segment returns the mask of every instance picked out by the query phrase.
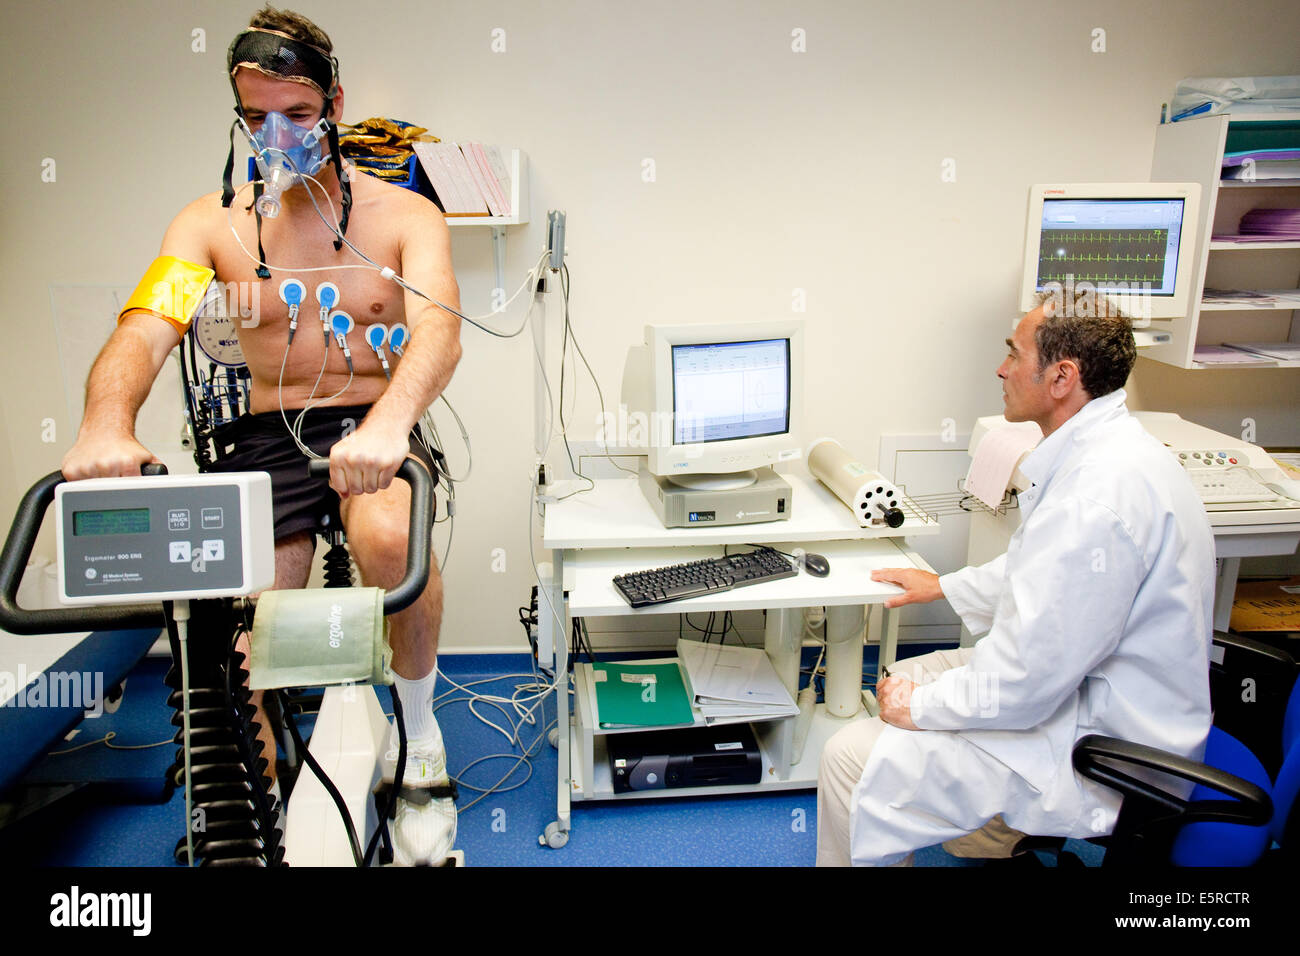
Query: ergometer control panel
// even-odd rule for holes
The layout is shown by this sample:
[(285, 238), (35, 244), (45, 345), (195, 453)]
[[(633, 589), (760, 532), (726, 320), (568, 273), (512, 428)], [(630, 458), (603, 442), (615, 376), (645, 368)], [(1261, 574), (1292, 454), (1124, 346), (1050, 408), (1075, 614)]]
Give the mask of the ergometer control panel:
[(54, 491), (61, 603), (69, 605), (102, 605), (154, 600), (248, 596), (274, 585), (274, 539), (270, 477), (264, 472), (101, 478), (59, 484)]

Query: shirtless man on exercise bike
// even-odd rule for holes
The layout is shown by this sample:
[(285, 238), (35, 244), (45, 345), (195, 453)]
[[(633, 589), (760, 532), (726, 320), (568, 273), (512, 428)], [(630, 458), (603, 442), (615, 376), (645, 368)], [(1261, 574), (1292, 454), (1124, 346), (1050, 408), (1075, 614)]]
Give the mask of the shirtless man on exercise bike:
[[(300, 14), (266, 8), (234, 39), (227, 57), (237, 110), (259, 149), (273, 133), (319, 131), (316, 185), (300, 179), (279, 196), (280, 212), (271, 219), (255, 212), (251, 187), (207, 194), (186, 206), (168, 227), (159, 254), (90, 371), (83, 426), (61, 466), (67, 480), (139, 474), (141, 465), (157, 459), (134, 438), (135, 418), (164, 362), (180, 340), (202, 295), (173, 294), (157, 299), (157, 288), (200, 290), (208, 282), (261, 284), (255, 320), (234, 323), (251, 378), (251, 412), (220, 432), (218, 441), (233, 447), (216, 468), (271, 472), (276, 526), (276, 589), (307, 585), (321, 495), (338, 493), (342, 523), (365, 584), (390, 589), (404, 575), (410, 490), (393, 476), (409, 453), (433, 464), (411, 430), (449, 382), (460, 356), (459, 320), (432, 300), (459, 310), (459, 293), (451, 265), (449, 231), (437, 207), (414, 193), (352, 170), (342, 183), (336, 133), (328, 128), (342, 117), (344, 98), (329, 37)], [(412, 606), (390, 619), (395, 678), (406, 719), (409, 748), (403, 783), (414, 788), (447, 785), (445, 750), (432, 708), (443, 586), (434, 566), (426, 590)], [(449, 796), (419, 805), (400, 800), (393, 836), (398, 863), (438, 862), (450, 851), (455, 837), (456, 809)], [(289, 341), (290, 313), (279, 292), (288, 277), (304, 284), (303, 319), (316, 318), (315, 289), (326, 279), (337, 289), (334, 305), (356, 318), (350, 361), (308, 321)], [(405, 322), (411, 334), (390, 383), (361, 336), (367, 324)], [(298, 442), (330, 461), (330, 488), (306, 476), (306, 453)], [(275, 737), (262, 713), (262, 737), (274, 767)], [(385, 775), (390, 780), (396, 759), (395, 734)], [(372, 268), (343, 242), (344, 238), (378, 265)], [(394, 274), (428, 299), (393, 282)], [(337, 227), (332, 214), (340, 208), (345, 212)]]

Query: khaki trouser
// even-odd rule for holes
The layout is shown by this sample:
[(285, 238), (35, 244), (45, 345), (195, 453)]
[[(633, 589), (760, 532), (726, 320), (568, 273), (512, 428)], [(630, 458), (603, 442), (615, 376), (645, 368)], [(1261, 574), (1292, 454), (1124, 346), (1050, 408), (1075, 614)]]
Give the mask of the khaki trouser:
[[(849, 840), (853, 790), (859, 781), (872, 749), (886, 725), (879, 717), (852, 722), (828, 741), (821, 757), (817, 802), (817, 866), (850, 865)], [(943, 843), (945, 850), (958, 857), (1003, 858), (1011, 856), (1016, 845), (1025, 835), (1008, 827), (999, 816), (995, 816), (980, 829)], [(902, 661), (892, 667), (891, 672), (899, 676), (905, 676), (919, 684), (927, 683), (945, 670), (965, 664), (971, 653), (970, 647), (931, 653)], [(902, 864), (911, 865), (910, 854)]]

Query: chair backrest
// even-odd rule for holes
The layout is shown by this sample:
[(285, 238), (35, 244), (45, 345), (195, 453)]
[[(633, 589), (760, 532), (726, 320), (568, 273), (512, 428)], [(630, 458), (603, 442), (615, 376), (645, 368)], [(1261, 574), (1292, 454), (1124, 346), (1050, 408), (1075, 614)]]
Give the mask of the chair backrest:
[(1282, 735), (1282, 744), (1283, 752), (1288, 754), (1292, 751), (1300, 737), (1300, 679), (1297, 679), (1292, 689), (1283, 722)]
[[(1239, 824), (1208, 822), (1197, 822), (1183, 827), (1175, 838), (1171, 854), (1171, 862), (1178, 866), (1219, 866), (1234, 867), (1249, 866), (1258, 861), (1268, 849), (1272, 838), (1269, 825), (1251, 827)], [(1246, 746), (1221, 729), (1211, 726), (1203, 763), (1245, 779), (1271, 794), (1274, 787), (1263, 765)], [(1193, 790), (1190, 799), (1195, 801), (1232, 799), (1220, 792), (1199, 784)]]
[(1297, 681), (1291, 693), (1283, 725), (1282, 738), (1285, 757), (1275, 779), (1272, 796), (1276, 807), (1270, 830), (1272, 837), (1283, 849), (1293, 855), (1300, 847), (1300, 811), (1296, 806), (1296, 798), (1300, 790), (1300, 680)]
[(1261, 761), (1271, 776), (1277, 773), (1286, 752), (1279, 733), (1297, 675), (1296, 660), (1287, 652), (1251, 636), (1216, 632), (1213, 637), (1217, 659), (1211, 662), (1210, 679), (1214, 724), (1247, 746)]

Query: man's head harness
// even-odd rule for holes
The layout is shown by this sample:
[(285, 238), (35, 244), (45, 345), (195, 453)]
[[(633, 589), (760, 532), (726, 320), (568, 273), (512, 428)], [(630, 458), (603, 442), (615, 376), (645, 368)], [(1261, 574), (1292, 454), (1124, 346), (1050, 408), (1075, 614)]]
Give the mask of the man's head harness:
[[(295, 39), (277, 31), (260, 28), (248, 28), (236, 36), (228, 49), (227, 68), (236, 103), (235, 110), (240, 119), (244, 119), (244, 109), (235, 80), (235, 72), (242, 67), (253, 69), (271, 78), (304, 84), (325, 98), (320, 118), (327, 121), (330, 154), (340, 181), (342, 204), (340, 232), (346, 234), (352, 200), (349, 180), (343, 168), (336, 124), (327, 119), (338, 92), (338, 60), (319, 47)], [(233, 137), (238, 120), (230, 127), (231, 146), (223, 176), (222, 206), (229, 207), (234, 197), (232, 178), (234, 159)], [(260, 261), (265, 262), (261, 241), (262, 216), (256, 213)], [(259, 264), (257, 273), (260, 278), (270, 278), (269, 271), (264, 264)], [(262, 183), (254, 184), (254, 199), (261, 195)], [(342, 239), (335, 238), (335, 250), (342, 249)]]

